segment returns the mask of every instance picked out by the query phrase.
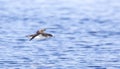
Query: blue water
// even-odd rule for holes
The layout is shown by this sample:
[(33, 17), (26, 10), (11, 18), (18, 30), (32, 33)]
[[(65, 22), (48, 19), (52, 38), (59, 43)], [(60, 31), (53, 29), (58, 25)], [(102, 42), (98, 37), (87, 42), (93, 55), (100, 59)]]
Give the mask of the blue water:
[[(0, 69), (120, 69), (120, 0), (0, 0)], [(52, 38), (44, 40), (35, 40), (29, 41), (29, 39), (24, 36), (35, 33), (38, 29), (42, 29), (43, 28), (47, 28), (47, 33), (50, 33), (54, 35)]]

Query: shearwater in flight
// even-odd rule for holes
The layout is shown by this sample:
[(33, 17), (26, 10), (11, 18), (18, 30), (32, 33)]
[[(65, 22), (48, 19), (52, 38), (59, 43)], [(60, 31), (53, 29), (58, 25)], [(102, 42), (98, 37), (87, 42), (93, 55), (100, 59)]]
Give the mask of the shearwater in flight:
[(41, 29), (39, 30), (34, 34), (26, 36), (30, 38), (30, 40), (35, 39), (40, 39), (38, 40), (49, 38), (54, 36), (51, 34), (43, 32), (47, 29)]

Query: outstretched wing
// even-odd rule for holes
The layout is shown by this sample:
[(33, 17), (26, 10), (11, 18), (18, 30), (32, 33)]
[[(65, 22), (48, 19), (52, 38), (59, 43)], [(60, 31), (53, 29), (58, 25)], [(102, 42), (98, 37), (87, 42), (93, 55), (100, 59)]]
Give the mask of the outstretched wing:
[(38, 34), (36, 34), (34, 35), (30, 38), (30, 41), (35, 38)]
[(46, 37), (52, 37), (54, 35), (46, 33), (45, 33), (41, 34)]

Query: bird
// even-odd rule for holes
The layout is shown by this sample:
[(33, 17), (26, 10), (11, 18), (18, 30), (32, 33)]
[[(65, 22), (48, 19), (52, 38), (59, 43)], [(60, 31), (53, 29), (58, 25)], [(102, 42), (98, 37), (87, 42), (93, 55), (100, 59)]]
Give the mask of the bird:
[(30, 38), (30, 41), (34, 39), (44, 39), (48, 38), (53, 37), (53, 35), (48, 33), (43, 32), (47, 30), (44, 28), (45, 29), (41, 29), (35, 32), (37, 33), (29, 35), (25, 36)]

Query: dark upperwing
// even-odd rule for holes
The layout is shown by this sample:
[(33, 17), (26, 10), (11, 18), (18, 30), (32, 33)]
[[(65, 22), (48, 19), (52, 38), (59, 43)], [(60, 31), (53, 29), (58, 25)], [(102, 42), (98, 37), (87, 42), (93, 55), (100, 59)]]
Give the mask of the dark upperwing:
[(30, 39), (30, 41), (36, 37), (36, 36), (40, 34), (34, 34)]
[(43, 36), (48, 37), (48, 36), (52, 37), (54, 35), (46, 33), (42, 33)]

